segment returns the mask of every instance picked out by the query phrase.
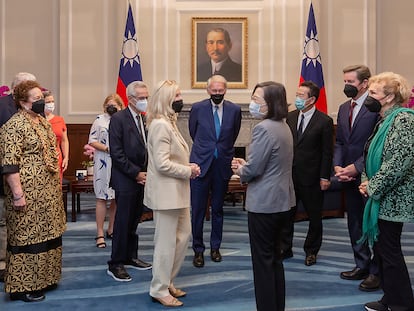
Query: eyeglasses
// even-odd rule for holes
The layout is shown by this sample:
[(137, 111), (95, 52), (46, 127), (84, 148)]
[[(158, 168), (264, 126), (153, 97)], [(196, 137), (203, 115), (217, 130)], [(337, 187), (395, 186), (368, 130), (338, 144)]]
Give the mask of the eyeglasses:
[(256, 102), (260, 102), (259, 101), (263, 103), (264, 102), (265, 102), (264, 98), (261, 97), (256, 95), (252, 95), (254, 96), (251, 96), (251, 100)]
[(135, 98), (137, 100), (145, 100), (149, 98), (149, 96), (141, 96), (137, 97), (137, 96), (132, 95), (129, 97)]

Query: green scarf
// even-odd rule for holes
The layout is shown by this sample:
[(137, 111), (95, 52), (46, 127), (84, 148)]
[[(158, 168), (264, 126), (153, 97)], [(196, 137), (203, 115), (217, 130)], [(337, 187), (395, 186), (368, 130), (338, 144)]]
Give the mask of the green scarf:
[[(382, 155), (384, 146), (388, 132), (397, 114), (401, 112), (405, 112), (414, 113), (414, 110), (400, 107), (394, 110), (386, 117), (373, 138), (370, 144), (366, 160), (366, 174), (369, 180), (377, 173), (381, 166), (382, 162)], [(362, 228), (362, 236), (358, 242), (361, 243), (367, 241), (371, 247), (378, 239), (379, 232), (378, 225), (378, 221), (380, 201), (370, 197), (365, 205)]]

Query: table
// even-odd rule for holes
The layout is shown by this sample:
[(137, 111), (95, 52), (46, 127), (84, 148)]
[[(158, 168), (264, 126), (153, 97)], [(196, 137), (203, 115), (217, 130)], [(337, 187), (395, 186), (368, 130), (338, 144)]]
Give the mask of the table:
[[(92, 177), (91, 179), (81, 180), (74, 180), (71, 182), (72, 204), (71, 220), (72, 222), (76, 222), (76, 212), (80, 213), (80, 194), (83, 193), (90, 193), (94, 192), (93, 181)], [(75, 206), (75, 197), (76, 199), (76, 209)]]

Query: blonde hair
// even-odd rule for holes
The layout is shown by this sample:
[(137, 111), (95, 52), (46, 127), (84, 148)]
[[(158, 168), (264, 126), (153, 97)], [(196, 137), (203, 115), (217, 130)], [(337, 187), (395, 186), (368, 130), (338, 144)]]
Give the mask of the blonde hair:
[(383, 72), (370, 78), (368, 84), (369, 86), (375, 83), (383, 86), (383, 90), (385, 95), (394, 94), (395, 98), (394, 99), (395, 104), (401, 106), (408, 101), (411, 95), (411, 89), (406, 79), (400, 75), (393, 72)]
[(121, 110), (125, 108), (125, 107), (124, 103), (122, 99), (118, 94), (114, 93), (109, 95), (105, 98), (103, 105), (104, 109), (104, 111), (108, 102), (112, 100), (116, 102), (121, 108)]
[(151, 98), (150, 97), (146, 113), (147, 123), (148, 128), (153, 119), (165, 118), (174, 121), (176, 120), (176, 116), (174, 111), (172, 108), (172, 103), (176, 97), (176, 93), (180, 86), (173, 80), (164, 80), (157, 83), (155, 90)]

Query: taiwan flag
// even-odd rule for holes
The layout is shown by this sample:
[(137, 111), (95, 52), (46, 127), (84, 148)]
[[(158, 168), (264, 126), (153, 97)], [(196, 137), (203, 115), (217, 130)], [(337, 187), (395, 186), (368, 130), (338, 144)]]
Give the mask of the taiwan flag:
[(123, 100), (126, 106), (128, 104), (128, 100), (126, 94), (126, 88), (131, 82), (136, 81), (142, 81), (142, 77), (140, 60), (137, 40), (133, 16), (132, 11), (130, 3), (129, 5), (128, 14), (126, 24), (124, 36), (123, 40), (122, 53), (120, 61), (118, 82), (117, 83), (117, 88), (116, 92)]
[(309, 12), (308, 23), (305, 38), (303, 56), (301, 71), (300, 82), (301, 83), (304, 81), (310, 80), (317, 84), (320, 89), (320, 95), (318, 100), (316, 103), (316, 108), (321, 111), (327, 114), (327, 108), (326, 93), (325, 89), (324, 82), (318, 37), (314, 14), (312, 3), (311, 3)]

